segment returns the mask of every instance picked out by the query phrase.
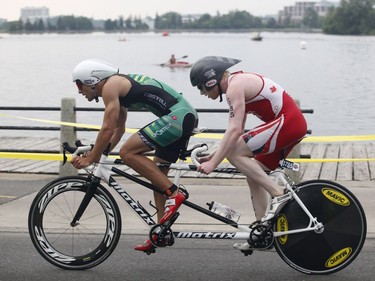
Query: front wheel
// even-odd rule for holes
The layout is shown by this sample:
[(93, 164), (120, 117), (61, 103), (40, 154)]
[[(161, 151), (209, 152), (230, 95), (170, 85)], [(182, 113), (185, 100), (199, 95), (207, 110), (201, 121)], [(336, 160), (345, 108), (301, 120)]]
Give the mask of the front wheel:
[(118, 242), (121, 231), (121, 218), (119, 209), (113, 197), (103, 186), (99, 185), (96, 190), (88, 206), (77, 224), (71, 225), (72, 220), (86, 192), (90, 186), (90, 180), (86, 178), (77, 176), (79, 177), (67, 177), (58, 179), (46, 185), (36, 196), (32, 203), (29, 213), (28, 223), (31, 240), (38, 251), (46, 260), (56, 266), (66, 269), (87, 269), (96, 266), (105, 260), (114, 250)]
[[(366, 219), (365, 214), (361, 205), (357, 198), (346, 188), (334, 182), (321, 180), (313, 180), (299, 184), (297, 194), (310, 212), (317, 220), (323, 224), (324, 228), (322, 232), (316, 231), (310, 231), (280, 236), (275, 239), (275, 246), (278, 253), (283, 260), (294, 269), (307, 274), (329, 274), (341, 270), (350, 264), (357, 256), (360, 252), (365, 241), (366, 235)], [(305, 228), (309, 225), (310, 219), (301, 208), (297, 202), (293, 200), (282, 209), (274, 227), (276, 231), (285, 231)]]

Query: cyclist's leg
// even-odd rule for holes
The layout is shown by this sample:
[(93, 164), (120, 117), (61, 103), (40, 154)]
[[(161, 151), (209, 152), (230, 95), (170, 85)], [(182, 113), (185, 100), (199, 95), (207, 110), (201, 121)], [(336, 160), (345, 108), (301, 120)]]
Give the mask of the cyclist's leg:
[[(151, 150), (141, 138), (141, 133), (132, 135), (122, 147), (120, 153), (122, 160), (130, 167), (149, 180), (150, 180), (152, 184), (159, 188), (162, 193), (173, 200), (167, 200), (168, 206), (171, 212), (165, 212), (159, 222), (163, 223), (170, 219), (175, 212), (175, 208), (177, 209), (182, 203), (184, 201), (185, 197), (179, 192), (178, 187), (171, 182), (166, 175), (166, 172), (162, 172), (153, 161), (144, 155), (143, 153)], [(169, 150), (168, 157), (159, 158), (157, 154), (159, 150), (157, 147), (156, 152), (157, 159), (164, 160), (161, 162), (175, 162), (178, 157), (178, 151)], [(156, 203), (160, 209), (163, 202), (162, 196), (156, 195)]]
[[(167, 199), (165, 195), (154, 191), (154, 195), (155, 205), (157, 209), (157, 218), (159, 223), (161, 223), (165, 214), (165, 210), (164, 208), (166, 204)], [(153, 244), (150, 239), (148, 239), (145, 241), (140, 245), (135, 246), (135, 250), (146, 252), (148, 252), (152, 250), (153, 246)], [(154, 164), (155, 163), (175, 162), (176, 160), (171, 161), (167, 161), (159, 157), (155, 156), (153, 160)], [(168, 168), (164, 168), (159, 170), (167, 177), (168, 172), (169, 170)], [(174, 198), (174, 200), (179, 200), (179, 206), (185, 199), (186, 198), (180, 196), (179, 198)], [(154, 243), (158, 239), (154, 233), (153, 235), (153, 239)], [(179, 158), (177, 153), (175, 159)], [(177, 189), (178, 195), (180, 195), (180, 194)], [(178, 205), (177, 208), (179, 207)]]
[[(304, 126), (300, 126), (296, 129), (293, 129), (291, 119), (282, 115), (280, 117), (263, 124), (251, 130), (243, 135), (238, 142), (238, 149), (234, 151), (235, 155), (234, 160), (240, 171), (247, 170), (251, 172), (245, 175), (254, 180), (257, 184), (265, 189), (273, 197), (262, 220), (270, 220), (290, 198), (290, 194), (284, 194), (284, 191), (264, 173), (261, 173), (262, 170), (273, 170), (278, 168), (281, 152), (287, 150), (295, 144), (300, 139), (304, 136), (305, 132)], [(250, 151), (250, 155), (254, 155), (255, 161), (258, 165), (247, 166), (252, 162), (246, 158), (246, 148)]]
[(254, 155), (250, 148), (244, 141), (242, 137), (238, 141), (235, 148), (232, 151), (227, 157), (231, 164), (233, 165), (250, 180), (252, 184), (260, 187), (264, 189), (272, 196), (279, 196), (283, 194), (282, 190), (271, 180), (265, 172), (268, 168), (260, 162), (251, 158), (255, 156)]
[(267, 191), (263, 188), (261, 187), (254, 181), (251, 178), (247, 177), (247, 182), (249, 186), (250, 190), (252, 203), (256, 220), (260, 220), (264, 215), (266, 211), (268, 203), (268, 199), (269, 195)]
[[(261, 220), (265, 215), (269, 202), (269, 194), (276, 197), (283, 194), (281, 188), (274, 183), (265, 172), (265, 170), (269, 170), (262, 163), (252, 158), (253, 156), (252, 152), (243, 140), (244, 139), (240, 138), (235, 148), (227, 158), (231, 163), (233, 165), (246, 176), (249, 187), (256, 220)], [(241, 250), (248, 250), (252, 248), (249, 243), (245, 242), (246, 243), (235, 243), (234, 248)]]
[(138, 133), (131, 136), (123, 145), (120, 151), (120, 155), (125, 164), (126, 164), (143, 176), (150, 180), (155, 186), (159, 187), (161, 191), (165, 192), (171, 188), (175, 190), (170, 194), (167, 191), (166, 195), (176, 195), (177, 191), (173, 184), (161, 170), (156, 165), (154, 162), (142, 154), (148, 151), (155, 150), (155, 156), (167, 162), (174, 162), (178, 159), (179, 149), (181, 142), (185, 141), (190, 135), (197, 122), (195, 116), (186, 109), (180, 108), (171, 112), (169, 115), (163, 116), (142, 128)]
[[(162, 117), (158, 120), (163, 126), (159, 131), (163, 132), (159, 134), (154, 134), (159, 146), (155, 152), (155, 156), (159, 158), (163, 162), (169, 162), (171, 163), (176, 162), (181, 151), (186, 150), (189, 140), (193, 130), (196, 126), (198, 121), (196, 117), (189, 109), (183, 107), (181, 108), (176, 108), (167, 116)], [(174, 186), (176, 188), (170, 194), (166, 194), (168, 198), (165, 203), (165, 211), (163, 216), (160, 220), (160, 223), (163, 224), (171, 219), (179, 207), (185, 199), (185, 194), (180, 191), (178, 187)]]
[[(147, 126), (140, 131), (140, 135), (143, 137), (144, 141), (152, 143), (156, 149), (155, 154), (154, 162), (175, 162), (178, 158), (181, 149), (185, 149), (188, 143), (192, 130), (197, 126), (197, 118), (186, 109), (181, 108), (171, 112), (168, 116), (164, 116), (153, 122), (154, 126)], [(171, 187), (168, 189), (172, 192), (164, 194), (169, 198), (165, 202), (164, 214), (159, 210), (163, 210), (162, 202), (165, 200), (158, 193), (155, 197), (155, 202), (158, 209), (158, 218), (161, 225), (169, 221), (177, 211), (179, 207), (185, 199), (185, 195), (172, 183)], [(135, 250), (146, 251), (150, 251), (153, 246), (150, 240), (146, 240), (142, 245), (136, 246)], [(163, 174), (165, 178), (169, 170), (159, 171)]]
[[(159, 157), (155, 157), (153, 161), (141, 154), (151, 150), (149, 146), (142, 140), (140, 134), (133, 134), (123, 146), (120, 151), (121, 157), (125, 164), (132, 168), (140, 174), (150, 180), (152, 184), (160, 188), (161, 186), (161, 191), (172, 190), (172, 197), (178, 190), (176, 186), (169, 180), (167, 176), (168, 170), (164, 171), (160, 170), (155, 163), (158, 162), (167, 162)], [(157, 214), (159, 223), (163, 219), (164, 211), (164, 205), (166, 201), (165, 195), (154, 191), (155, 206), (159, 209)], [(148, 239), (141, 244), (135, 247), (135, 250), (147, 252), (152, 250), (153, 246), (152, 242)], [(179, 196), (178, 200), (179, 206), (184, 201), (185, 197)], [(178, 192), (177, 196), (181, 194)]]
[[(251, 192), (253, 205), (255, 214), (257, 220), (262, 220), (269, 219), (274, 216), (283, 205), (288, 201), (290, 196), (285, 196), (283, 189), (278, 186), (274, 181), (269, 178), (265, 171), (277, 168), (280, 156), (277, 146), (278, 142), (277, 138), (283, 119), (280, 118), (271, 122), (263, 124), (243, 135), (238, 141), (236, 147), (227, 158), (235, 166), (247, 177), (247, 181)], [(245, 250), (250, 248), (249, 243), (238, 243), (233, 246), (241, 250)], [(274, 198), (270, 201), (267, 192)], [(250, 158), (255, 156), (255, 160)]]
[[(166, 198), (163, 194), (156, 192), (154, 192), (154, 195), (155, 205), (157, 209), (157, 216), (158, 222), (160, 221), (164, 214), (164, 209)], [(153, 162), (156, 163), (165, 163), (166, 161), (160, 158), (155, 156), (153, 159)], [(159, 168), (163, 174), (167, 177), (169, 170), (169, 168), (160, 168), (159, 166)]]
[[(251, 199), (253, 207), (256, 220), (261, 220), (265, 213), (268, 205), (268, 201), (269, 196), (267, 191), (263, 188), (261, 187), (254, 181), (251, 178), (247, 177), (247, 182), (249, 186), (251, 197)], [(250, 250), (251, 248), (250, 244), (247, 242), (237, 243), (234, 244), (234, 248), (241, 250)]]
[(156, 165), (153, 161), (144, 155), (142, 154), (153, 149), (147, 144), (142, 139), (140, 134), (136, 133), (131, 136), (122, 146), (120, 150), (120, 156), (124, 163), (149, 180), (162, 191), (164, 191), (171, 187), (173, 184), (166, 176)]

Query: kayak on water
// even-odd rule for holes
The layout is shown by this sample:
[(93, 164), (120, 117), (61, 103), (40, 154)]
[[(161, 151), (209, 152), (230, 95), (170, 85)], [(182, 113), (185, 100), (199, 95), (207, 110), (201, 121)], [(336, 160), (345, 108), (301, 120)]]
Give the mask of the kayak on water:
[(187, 62), (181, 61), (177, 61), (177, 62), (172, 64), (170, 63), (166, 63), (160, 65), (164, 67), (179, 68), (188, 68), (192, 66), (192, 64)]

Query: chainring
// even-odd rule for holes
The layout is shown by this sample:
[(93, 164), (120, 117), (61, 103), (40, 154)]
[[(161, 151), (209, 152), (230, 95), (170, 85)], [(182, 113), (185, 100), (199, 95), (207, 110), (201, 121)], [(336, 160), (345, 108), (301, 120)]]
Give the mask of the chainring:
[(174, 236), (172, 230), (169, 228), (164, 227), (163, 225), (158, 224), (154, 226), (150, 230), (149, 234), (149, 238), (154, 247), (161, 247), (172, 246), (174, 243)]
[(273, 232), (271, 229), (270, 225), (265, 225), (259, 222), (259, 223), (250, 225), (252, 230), (251, 230), (248, 241), (251, 247), (255, 248), (256, 249), (267, 249), (272, 247), (274, 242), (274, 237)]

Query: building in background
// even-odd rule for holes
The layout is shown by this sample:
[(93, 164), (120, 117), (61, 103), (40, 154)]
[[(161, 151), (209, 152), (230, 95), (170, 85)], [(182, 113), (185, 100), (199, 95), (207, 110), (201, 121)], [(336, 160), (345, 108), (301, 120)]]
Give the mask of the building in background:
[(28, 21), (31, 23), (33, 23), (36, 21), (42, 19), (45, 23), (49, 17), (49, 8), (45, 7), (26, 7), (21, 9), (21, 19), (24, 23)]
[(279, 21), (284, 23), (286, 19), (292, 23), (297, 24), (302, 22), (307, 10), (311, 8), (317, 13), (319, 17), (323, 17), (327, 16), (330, 8), (339, 6), (339, 2), (327, 1), (322, 1), (318, 2), (312, 1), (304, 1), (302, 2), (296, 2), (294, 6), (286, 6), (283, 10), (279, 12)]
[(198, 20), (199, 20), (202, 15), (203, 14), (185, 14), (181, 16), (182, 23), (187, 23), (194, 22)]
[(141, 21), (146, 24), (149, 28), (150, 30), (154, 30), (155, 28), (155, 19), (154, 19), (151, 17), (147, 16), (146, 18)]
[(2, 18), (0, 18), (0, 28), (2, 28), (4, 23), (8, 21), (7, 20)]

